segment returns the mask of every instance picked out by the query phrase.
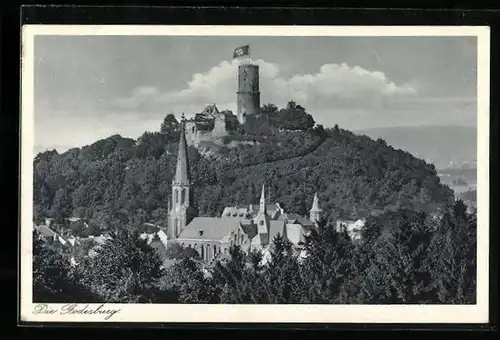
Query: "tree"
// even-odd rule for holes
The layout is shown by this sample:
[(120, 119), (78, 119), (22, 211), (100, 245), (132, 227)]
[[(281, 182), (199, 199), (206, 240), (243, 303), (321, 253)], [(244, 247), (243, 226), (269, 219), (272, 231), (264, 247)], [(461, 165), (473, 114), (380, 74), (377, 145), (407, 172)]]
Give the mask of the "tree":
[(260, 109), (261, 114), (268, 115), (272, 115), (278, 112), (278, 109), (276, 105), (269, 103), (270, 104), (266, 104)]
[(287, 240), (280, 234), (277, 234), (273, 241), (270, 253), (269, 263), (263, 274), (264, 278), (261, 287), (264, 291), (270, 303), (274, 304), (287, 303), (300, 303), (302, 299), (302, 290), (304, 287), (304, 283), (301, 278), (297, 256), (293, 250), (291, 242)]
[(241, 125), (238, 120), (236, 114), (235, 116), (231, 110), (225, 110), (220, 112), (220, 113), (225, 115), (225, 126), (227, 131), (233, 132), (237, 132), (241, 130)]
[(77, 274), (71, 267), (68, 259), (58, 252), (45, 245), (43, 241), (39, 239), (39, 234), (35, 231), (33, 234), (33, 301), (39, 303), (43, 302), (47, 303), (92, 302), (96, 301), (96, 296), (90, 292), (90, 290), (81, 283)]
[(305, 240), (302, 249), (306, 255), (301, 266), (304, 278), (305, 300), (311, 303), (331, 303), (340, 302), (340, 294), (342, 286), (350, 279), (352, 278), (354, 273), (352, 265), (352, 260), (354, 249), (352, 242), (346, 232), (337, 232), (333, 226), (328, 224), (323, 220), (318, 223), (318, 228), (311, 230), (309, 235), (305, 236)]
[(161, 259), (154, 249), (147, 245), (146, 241), (140, 239), (137, 232), (130, 233), (122, 228), (110, 233), (110, 239), (105, 242), (97, 252), (96, 256), (80, 266), (85, 282), (92, 290), (96, 294), (100, 296), (103, 302), (130, 303), (150, 302), (154, 300), (158, 289), (158, 283), (164, 272)]
[(432, 279), (432, 283), (428, 290), (437, 290), (437, 296), (440, 303), (467, 304), (476, 303), (476, 265), (477, 233), (476, 218), (475, 214), (468, 214), (466, 205), (458, 199), (454, 204), (447, 208), (441, 219), (435, 223), (438, 225), (431, 241), (431, 250), (429, 254), (429, 265)]
[(199, 260), (201, 259), (198, 253), (194, 248), (190, 247), (184, 247), (178, 243), (177, 242), (173, 242), (171, 243), (170, 243), (167, 250), (166, 257), (170, 259), (175, 259), (179, 260), (187, 258), (193, 258)]
[[(427, 259), (430, 253), (430, 244), (432, 232), (425, 213), (403, 210), (396, 218), (398, 224), (389, 231), (375, 240), (371, 240), (371, 247), (367, 251), (364, 269), (359, 277), (358, 286), (363, 303), (426, 303), (435, 301), (434, 291), (428, 289), (431, 283), (431, 277)], [(390, 214), (385, 215), (389, 218)]]
[(192, 258), (184, 258), (167, 269), (166, 273), (162, 279), (160, 286), (162, 291), (171, 292), (175, 292), (176, 296), (176, 301), (158, 299), (157, 302), (201, 303), (218, 303), (214, 287), (206, 276), (200, 263)]
[(176, 118), (174, 114), (171, 113), (166, 115), (162, 123), (160, 128), (160, 132), (163, 134), (170, 135), (179, 128), (179, 123)]
[(70, 195), (69, 197), (68, 191), (64, 188), (59, 188), (56, 192), (54, 198), (51, 209), (52, 216), (59, 217), (69, 217), (70, 213), (72, 210), (71, 204), (72, 206)]
[(307, 130), (313, 128), (315, 122), (311, 115), (307, 114), (304, 108), (292, 101), (288, 103), (286, 107), (276, 112), (273, 116), (272, 121), (273, 125), (280, 129), (291, 130)]
[(220, 303), (271, 303), (274, 298), (265, 292), (265, 284), (263, 274), (264, 268), (261, 266), (262, 254), (256, 252), (252, 252), (249, 257), (243, 252), (239, 246), (232, 246), (229, 250), (229, 259), (223, 262), (217, 262), (214, 268), (211, 281), (215, 287), (218, 287), (217, 292), (220, 298)]

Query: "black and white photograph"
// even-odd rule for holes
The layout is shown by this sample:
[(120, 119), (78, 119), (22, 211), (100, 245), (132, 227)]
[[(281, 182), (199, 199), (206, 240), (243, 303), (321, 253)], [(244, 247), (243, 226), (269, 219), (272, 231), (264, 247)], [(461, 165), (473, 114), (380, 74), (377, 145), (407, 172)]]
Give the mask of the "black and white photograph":
[(22, 88), (22, 143), (21, 316), (26, 321), (258, 322), (486, 322), (488, 313), (489, 117), (489, 30), (484, 27), (305, 27), (143, 26), (57, 26), (31, 25), (23, 28)]

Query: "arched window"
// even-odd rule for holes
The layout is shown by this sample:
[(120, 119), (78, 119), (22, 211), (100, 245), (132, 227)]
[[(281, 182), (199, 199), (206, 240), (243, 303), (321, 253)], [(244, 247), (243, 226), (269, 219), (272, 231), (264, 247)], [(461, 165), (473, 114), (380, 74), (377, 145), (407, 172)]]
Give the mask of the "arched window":
[(206, 246), (206, 260), (209, 261), (210, 259), (210, 246), (208, 243)]
[(200, 250), (201, 254), (200, 254), (202, 259), (205, 259), (204, 249), (203, 245), (200, 245)]
[(243, 244), (243, 242), (244, 236), (242, 235), (240, 235), (240, 243)]
[(181, 189), (181, 204), (182, 206), (185, 202), (186, 196), (186, 189)]
[(175, 227), (174, 229), (175, 235), (176, 236), (178, 236), (179, 232), (179, 220), (176, 218), (174, 223)]
[(237, 236), (238, 235), (234, 234), (234, 243), (236, 246), (237, 242)]
[(174, 191), (175, 201), (175, 203), (178, 204), (179, 200), (179, 193), (177, 189)]
[(260, 225), (264, 225), (264, 220), (261, 220), (260, 223)]
[(192, 126), (192, 133), (196, 132), (195, 131), (195, 126)]
[(216, 245), (213, 245), (213, 255), (214, 257), (217, 253), (217, 249)]

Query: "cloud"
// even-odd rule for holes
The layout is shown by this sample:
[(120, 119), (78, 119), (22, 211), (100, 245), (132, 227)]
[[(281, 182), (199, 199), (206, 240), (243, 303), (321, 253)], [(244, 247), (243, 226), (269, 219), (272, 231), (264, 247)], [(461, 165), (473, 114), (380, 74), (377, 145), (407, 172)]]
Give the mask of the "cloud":
[[(358, 66), (350, 66), (346, 63), (338, 64), (323, 64), (316, 73), (310, 74), (294, 75), (287, 78), (280, 75), (279, 65), (261, 60), (252, 61), (259, 65), (261, 99), (262, 103), (272, 103), (282, 107), (288, 101), (293, 100), (311, 110), (343, 108), (358, 109), (365, 109), (375, 107), (385, 107), (395, 100), (402, 98), (413, 98), (417, 93), (416, 89), (408, 84), (394, 84), (384, 73), (377, 71), (370, 71)], [(164, 92), (157, 88), (146, 85), (136, 88), (129, 96), (115, 99), (112, 103), (118, 108), (134, 110), (138, 109), (155, 111), (159, 110), (177, 112), (183, 111), (188, 115), (201, 110), (204, 105), (215, 103), (221, 108), (235, 108), (237, 79), (237, 68), (240, 63), (237, 59), (230, 62), (224, 61), (204, 73), (195, 73), (184, 89)]]

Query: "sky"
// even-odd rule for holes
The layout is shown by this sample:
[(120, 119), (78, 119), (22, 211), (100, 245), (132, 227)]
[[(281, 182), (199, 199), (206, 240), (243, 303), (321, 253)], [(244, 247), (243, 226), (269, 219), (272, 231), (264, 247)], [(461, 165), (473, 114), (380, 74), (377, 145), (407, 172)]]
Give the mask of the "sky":
[(215, 103), (220, 110), (229, 109), (236, 111), (237, 60), (232, 59), (234, 49), (249, 43), (252, 60), (260, 66), (261, 104), (272, 103), (280, 107), (292, 100), (305, 107), (318, 123), (328, 127), (335, 126), (355, 131), (378, 127), (440, 125), (476, 126), (477, 66), (477, 46), (475, 37), (314, 37), (184, 36), (35, 36), (35, 148), (39, 151), (55, 148), (59, 151), (86, 145), (115, 134), (137, 139), (144, 131), (158, 131), (164, 117), (171, 112), (178, 117), (184, 112), (187, 118), (202, 110), (206, 105)]

